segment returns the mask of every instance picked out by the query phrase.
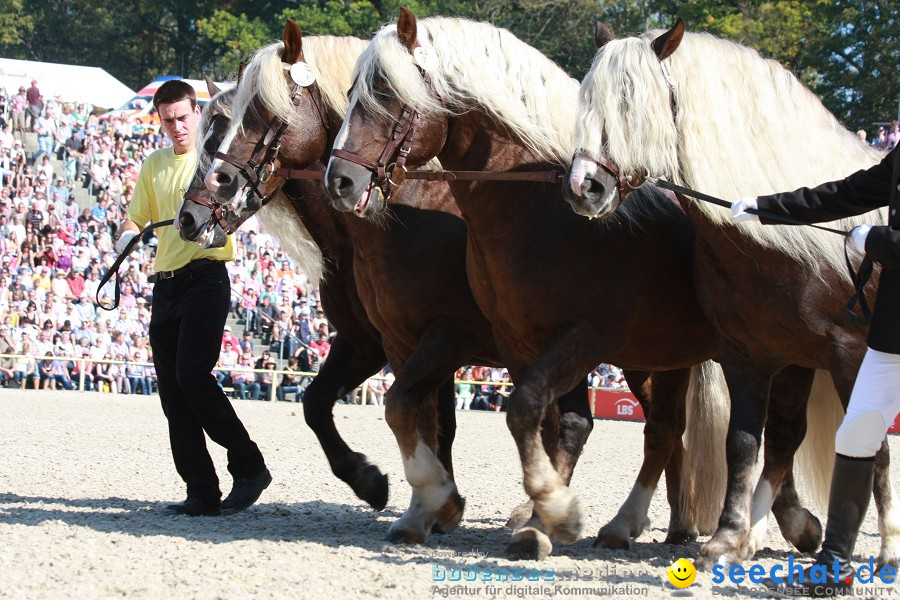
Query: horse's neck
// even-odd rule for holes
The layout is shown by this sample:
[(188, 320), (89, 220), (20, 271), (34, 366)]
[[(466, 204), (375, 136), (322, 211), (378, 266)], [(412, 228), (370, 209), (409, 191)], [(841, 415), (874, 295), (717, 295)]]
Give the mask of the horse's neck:
[(327, 270), (329, 272), (336, 268), (340, 270), (345, 262), (349, 266), (347, 259), (352, 253), (344, 225), (337, 213), (329, 207), (325, 190), (319, 180), (296, 180), (286, 183), (284, 190), (298, 216), (321, 251), (324, 259), (328, 265)]
[[(444, 169), (487, 172), (524, 171), (551, 171), (559, 167), (539, 157), (522, 143), (513, 139), (487, 116), (477, 111), (472, 111), (451, 119), (445, 144), (439, 158)], [(523, 187), (522, 183), (510, 183), (491, 181), (475, 181), (451, 185), (455, 200), (470, 227), (478, 227), (478, 223), (484, 223), (489, 229), (496, 218), (507, 218), (510, 209), (509, 198), (501, 198), (507, 189), (515, 189), (516, 196), (512, 201), (518, 205), (517, 210), (541, 210), (541, 202), (546, 200), (546, 191), (542, 185)], [(522, 205), (534, 199), (534, 204), (527, 207)]]

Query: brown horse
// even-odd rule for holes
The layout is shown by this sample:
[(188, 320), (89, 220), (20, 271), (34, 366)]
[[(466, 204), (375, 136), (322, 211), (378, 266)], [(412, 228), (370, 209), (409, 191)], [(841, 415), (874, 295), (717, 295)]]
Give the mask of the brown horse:
[[(668, 32), (649, 32), (638, 38), (614, 40), (606, 27), (597, 27), (598, 54), (582, 85), (576, 157), (567, 183), (568, 199), (579, 214), (618, 221), (616, 214), (633, 201), (627, 191), (647, 173), (729, 199), (818, 184), (872, 165), (879, 157), (843, 128), (812, 94), (778, 63), (762, 59), (755, 51), (703, 34), (685, 34), (681, 20)], [(728, 378), (733, 410), (728, 435), (728, 451), (741, 459), (729, 462), (729, 494), (717, 533), (701, 550), (704, 565), (723, 558), (748, 559), (760, 545), (769, 506), (782, 485), (782, 472), (768, 469), (768, 453), (773, 440), (766, 436), (767, 467), (751, 501), (752, 477), (764, 421), (777, 401), (769, 401), (768, 379), (790, 364), (828, 371), (845, 407), (865, 349), (866, 328), (847, 319), (845, 303), (853, 290), (844, 265), (842, 239), (807, 227), (734, 225), (727, 210), (680, 197), (681, 204), (697, 229), (693, 274), (702, 308), (720, 332), (718, 353)], [(894, 509), (888, 471), (888, 445), (879, 454), (874, 491), (883, 541), (879, 563), (896, 565), (900, 556), (900, 523)], [(784, 133), (797, 123), (805, 123), (803, 140)], [(830, 470), (834, 446), (821, 452)], [(858, 222), (879, 222), (883, 217), (870, 214)], [(735, 132), (734, 123), (749, 124)], [(800, 440), (789, 441), (787, 452)], [(838, 226), (850, 230), (852, 221)]]
[[(349, 484), (357, 496), (377, 510), (384, 509), (388, 498), (388, 478), (362, 454), (353, 452), (342, 439), (334, 424), (332, 408), (337, 400), (379, 371), (387, 361), (382, 347), (380, 334), (368, 320), (357, 293), (352, 267), (352, 255), (342, 242), (347, 235), (333, 219), (297, 219), (297, 211), (310, 210), (301, 200), (310, 194), (317, 194), (322, 186), (298, 181), (276, 196), (258, 215), (268, 230), (279, 233), (282, 244), (303, 268), (312, 281), (321, 279), (320, 291), (322, 303), (330, 319), (339, 329), (329, 355), (304, 393), (303, 405), (305, 420), (317, 436), (335, 475)], [(231, 121), (231, 104), (236, 88), (221, 92), (209, 80), (211, 101), (203, 111), (200, 127), (200, 164), (187, 192), (190, 197), (209, 197), (203, 182), (205, 172)], [(188, 200), (184, 202), (176, 220), (182, 238), (210, 248), (224, 245), (227, 233), (207, 205)], [(441, 446), (450, 448), (455, 428), (452, 381), (441, 387), (442, 432), (446, 437)], [(228, 214), (228, 230), (236, 229), (243, 220)], [(323, 261), (330, 266), (323, 275)]]
[[(332, 218), (346, 223), (354, 248), (354, 268), (366, 309), (381, 331), (389, 356), (399, 348), (424, 358), (406, 359), (387, 399), (389, 405), (401, 403), (423, 430), (427, 433), (433, 410), (418, 404), (426, 390), (421, 378), (433, 378), (434, 365), (423, 364), (427, 361), (444, 360), (444, 369), (463, 356), (460, 344), (472, 344), (465, 338), (479, 339), (491, 330), (481, 316), (474, 324), (459, 319), (460, 306), (474, 305), (465, 275), (465, 233), (454, 206), (446, 205), (445, 189), (433, 194), (412, 187), (397, 196), (403, 203), (377, 226), (353, 217), (333, 214)], [(277, 143), (281, 151), (273, 154), (281, 167), (267, 185), (277, 185), (279, 178), (296, 172), (281, 169), (305, 169), (321, 156), (321, 144), (329, 145), (346, 109), (343, 91), (349, 84), (349, 74), (330, 68), (302, 41), (299, 31), (289, 23), (283, 43), (262, 51), (247, 72), (249, 80), (257, 82), (245, 102), (243, 128), (232, 137), (227, 148), (228, 160), (209, 172), (219, 186), (232, 187), (217, 197), (229, 203), (238, 194), (239, 184), (252, 180), (255, 175), (240, 172), (231, 158), (250, 156), (262, 147), (254, 142), (266, 138), (276, 115), (285, 123), (290, 122)], [(671, 541), (693, 537), (697, 532), (689, 512), (691, 506), (679, 497), (681, 450), (680, 434), (685, 422), (680, 405), (685, 390), (669, 386), (665, 375), (648, 382), (646, 373), (628, 372), (629, 382), (648, 414), (645, 466), (635, 489), (653, 489), (662, 469), (666, 465), (673, 514), (669, 534)], [(544, 441), (562, 479), (568, 482), (591, 422), (584, 414), (583, 382), (560, 400), (559, 448), (554, 440), (555, 402), (548, 413)], [(452, 472), (442, 457), (437, 487), (445, 486), (446, 496), (434, 496), (434, 481), (424, 483), (424, 492), (414, 497), (414, 506), (419, 506), (419, 525), (395, 524), (391, 531), (391, 539), (415, 541), (424, 539), (427, 523), (436, 520), (445, 504), (456, 502), (455, 486), (446, 486)], [(607, 528), (610, 544), (625, 545), (646, 526), (647, 494), (634, 495)], [(336, 90), (335, 94), (321, 93), (325, 100), (319, 107), (313, 104), (314, 89), (307, 103), (293, 93), (295, 80), (284, 73), (288, 64), (295, 64), (305, 49), (305, 63), (314, 68), (318, 87)], [(690, 431), (702, 437), (704, 419), (698, 417)], [(410, 331), (406, 339), (392, 344), (402, 326)], [(654, 397), (663, 399), (651, 407), (647, 401), (652, 384)], [(451, 355), (441, 359), (442, 345), (450, 343)], [(428, 321), (442, 323), (439, 329), (425, 329)], [(414, 344), (418, 335), (419, 347), (405, 350), (402, 344)], [(408, 328), (418, 320), (423, 323), (416, 332)], [(388, 314), (394, 302), (402, 314)], [(443, 249), (444, 254), (435, 258), (437, 249)], [(271, 82), (265, 92), (262, 81)], [(414, 483), (420, 473), (408, 477)], [(707, 390), (700, 384), (697, 395)], [(412, 290), (417, 284), (425, 290)]]
[[(290, 123), (272, 143), (280, 149), (271, 156), (279, 162), (256, 192), (242, 191), (243, 176), (231, 162), (213, 162), (207, 184), (216, 192), (198, 191), (226, 206), (222, 218), (229, 229), (254, 212), (282, 185), (286, 199), (269, 202), (260, 213), (269, 228), (297, 252), (309, 254), (307, 239), (321, 254), (317, 264), (305, 264), (309, 273), (323, 273), (322, 294), (327, 314), (341, 333), (315, 382), (327, 375), (320, 387), (307, 389), (304, 402), (307, 421), (316, 431), (335, 472), (362, 496), (373, 486), (387, 494), (376, 468), (348, 449), (335, 431), (330, 408), (335, 400), (383, 364), (385, 353), (397, 375), (390, 394), (427, 399), (417, 428), (427, 448), (437, 451), (442, 470), (452, 485), (451, 445), (455, 428), (452, 377), (458, 367), (471, 361), (498, 365), (489, 325), (472, 299), (465, 273), (465, 228), (444, 186), (429, 183), (409, 188), (408, 196), (433, 198), (429, 211), (411, 205), (381, 225), (333, 212), (320, 182), (294, 179), (302, 168), (304, 177), (323, 167), (315, 163), (330, 151), (330, 139), (342, 120), (352, 65), (362, 46), (359, 40), (323, 37), (303, 39), (298, 27), (289, 21), (283, 42), (262, 49), (246, 68), (233, 107), (239, 117), (202, 143), (211, 158), (221, 146), (233, 163), (246, 160), (257, 150), (256, 141), (265, 138), (275, 115), (280, 115), (278, 122)], [(563, 477), (568, 481), (592, 426), (584, 382), (578, 382), (558, 403), (561, 415), (551, 414), (547, 421), (545, 440)], [(458, 494), (437, 504), (415, 493), (407, 514), (392, 525), (387, 538), (400, 542), (423, 542), (433, 524), (442, 531), (453, 530), (461, 517), (462, 501)], [(191, 240), (222, 228), (212, 210), (219, 204), (191, 200), (189, 194), (180, 216), (182, 235)], [(304, 87), (293, 103), (284, 65), (307, 64), (316, 72), (315, 88)], [(288, 114), (278, 112), (275, 96), (288, 103)], [(244, 203), (239, 216), (228, 207), (237, 198)], [(434, 399), (437, 390), (441, 409), (436, 421)], [(436, 510), (446, 503), (454, 508), (446, 514)], [(258, 91), (274, 84), (278, 88), (268, 93)], [(385, 351), (374, 352), (376, 341)], [(206, 164), (197, 172), (206, 174)]]
[[(570, 118), (578, 85), (547, 59), (505, 31), (469, 21), (433, 18), (417, 23), (411, 13), (402, 10), (400, 22), (379, 32), (357, 63), (350, 110), (336, 140), (325, 183), (339, 209), (364, 216), (384, 215), (386, 195), (394, 211), (403, 207), (402, 188), (391, 193), (404, 174), (403, 160), (412, 165), (439, 159), (468, 228), (468, 278), (478, 304), (490, 320), (500, 352), (517, 385), (509, 402), (507, 422), (517, 444), (523, 466), (525, 490), (534, 502), (537, 519), (514, 535), (512, 553), (540, 557), (554, 538), (569, 544), (581, 534), (581, 508), (539, 443), (540, 422), (552, 399), (579, 381), (599, 362), (609, 362), (654, 376), (653, 404), (647, 426), (645, 462), (631, 497), (616, 519), (634, 529), (617, 530), (612, 541), (602, 529), (600, 542), (616, 546), (642, 530), (647, 507), (664, 464), (682, 451), (679, 438), (684, 425), (681, 409), (691, 368), (715, 356), (715, 331), (697, 304), (691, 274), (693, 227), (673, 199), (646, 189), (632, 216), (601, 226), (576, 218), (562, 200), (557, 178), (547, 174), (563, 162), (565, 139), (572, 135), (559, 125)], [(415, 415), (407, 404), (388, 408), (388, 420), (398, 440), (408, 474), (434, 464), (415, 437)], [(517, 172), (523, 182), (467, 180), (473, 171)], [(665, 207), (653, 219), (636, 220), (654, 205)], [(727, 415), (727, 399), (721, 394), (716, 405)], [(707, 509), (717, 517), (720, 504), (712, 502)], [(707, 379), (706, 392), (721, 391)], [(596, 285), (597, 276), (610, 285)], [(709, 460), (722, 453), (708, 452)]]

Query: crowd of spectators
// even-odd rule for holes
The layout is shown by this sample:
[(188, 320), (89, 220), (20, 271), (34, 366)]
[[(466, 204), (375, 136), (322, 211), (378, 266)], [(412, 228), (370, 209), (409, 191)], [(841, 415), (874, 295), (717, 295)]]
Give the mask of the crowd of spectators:
[[(48, 389), (77, 389), (83, 383), (85, 390), (148, 394), (155, 392), (155, 374), (147, 338), (153, 289), (146, 279), (153, 271), (155, 240), (147, 240), (122, 264), (119, 308), (110, 313), (99, 306), (113, 302), (113, 282), (99, 289), (100, 280), (115, 260), (114, 234), (127, 212), (141, 163), (150, 153), (168, 143), (158, 128), (120, 117), (102, 120), (85, 105), (42, 96), (35, 80), (30, 88), (23, 87), (8, 98), (0, 97), (0, 354), (23, 356), (0, 358), (0, 385)], [(317, 288), (252, 217), (236, 236), (237, 259), (228, 265), (232, 286), (232, 312), (243, 329), (239, 338), (227, 327), (222, 340), (222, 351), (214, 375), (237, 398), (301, 401), (304, 389), (328, 355), (334, 332), (318, 299)], [(502, 409), (511, 391), (507, 370), (474, 366), (460, 372), (461, 408)], [(366, 384), (368, 401), (379, 406), (393, 378), (388, 370)], [(602, 364), (590, 377), (596, 387), (618, 387), (621, 375), (610, 376), (610, 367)], [(34, 133), (38, 149), (26, 153), (26, 135)], [(90, 206), (79, 206), (75, 193), (80, 187)], [(264, 350), (255, 355), (256, 339)]]

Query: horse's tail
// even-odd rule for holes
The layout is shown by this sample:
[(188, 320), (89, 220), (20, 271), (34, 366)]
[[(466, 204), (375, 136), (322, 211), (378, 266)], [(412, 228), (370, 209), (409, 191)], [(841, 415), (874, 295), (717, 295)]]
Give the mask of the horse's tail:
[(798, 489), (803, 489), (805, 493), (822, 513), (827, 507), (835, 454), (834, 445), (835, 434), (844, 416), (844, 410), (830, 374), (823, 370), (816, 370), (807, 405), (807, 433), (795, 456), (795, 477)]
[(723, 507), (727, 481), (727, 470), (725, 450), (725, 443), (730, 415), (730, 399), (721, 367), (713, 361), (708, 361), (692, 368), (685, 406), (686, 412), (686, 426), (684, 435), (685, 453), (682, 465), (681, 502), (687, 518), (696, 525), (702, 535), (709, 535), (716, 529)]

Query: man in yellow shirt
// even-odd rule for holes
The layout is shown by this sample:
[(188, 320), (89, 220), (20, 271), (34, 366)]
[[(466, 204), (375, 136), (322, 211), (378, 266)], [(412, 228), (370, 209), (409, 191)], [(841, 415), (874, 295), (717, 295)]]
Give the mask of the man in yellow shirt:
[[(272, 480), (261, 454), (211, 373), (217, 360), (230, 301), (230, 285), (225, 262), (234, 259), (235, 253), (231, 237), (224, 248), (207, 249), (182, 241), (174, 226), (159, 229), (155, 272), (148, 280), (155, 284), (149, 333), (163, 410), (168, 420), (171, 447), (176, 469), (187, 485), (187, 498), (184, 503), (167, 506), (167, 512), (192, 516), (230, 514), (244, 510), (255, 502)], [(193, 87), (180, 80), (171, 80), (160, 86), (153, 100), (161, 120), (163, 131), (174, 145), (152, 153), (142, 166), (126, 220), (122, 224), (116, 248), (121, 253), (143, 226), (175, 217), (194, 173), (197, 162), (195, 142), (200, 113)], [(214, 465), (206, 447), (204, 433), (228, 450), (228, 469), (234, 480), (233, 490), (223, 502)]]

